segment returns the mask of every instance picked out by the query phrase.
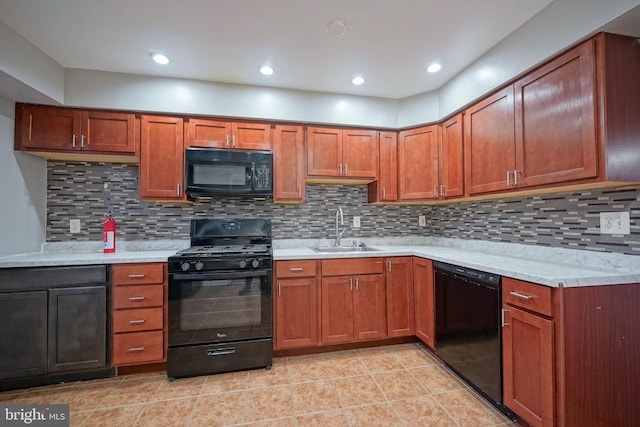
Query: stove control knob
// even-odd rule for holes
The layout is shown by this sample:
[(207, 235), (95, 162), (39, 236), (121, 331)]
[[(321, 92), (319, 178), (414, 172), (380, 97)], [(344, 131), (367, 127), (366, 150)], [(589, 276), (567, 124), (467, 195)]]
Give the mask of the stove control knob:
[(240, 268), (246, 268), (247, 266), (247, 261), (245, 260), (241, 260), (239, 264)]
[(204, 263), (202, 261), (198, 261), (197, 263), (196, 261), (195, 267), (197, 271), (202, 270), (203, 266), (204, 268)]
[(251, 263), (252, 267), (254, 268), (258, 268), (260, 264), (260, 261), (256, 259), (254, 259)]
[(188, 262), (182, 262), (180, 266), (183, 271), (188, 271), (190, 268), (190, 263)]

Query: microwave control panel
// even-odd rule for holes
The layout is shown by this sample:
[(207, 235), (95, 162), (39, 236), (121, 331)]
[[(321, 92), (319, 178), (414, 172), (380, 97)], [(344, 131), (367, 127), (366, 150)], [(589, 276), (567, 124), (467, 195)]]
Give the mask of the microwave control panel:
[(270, 168), (266, 165), (256, 165), (255, 174), (256, 189), (267, 189), (271, 188), (271, 177)]

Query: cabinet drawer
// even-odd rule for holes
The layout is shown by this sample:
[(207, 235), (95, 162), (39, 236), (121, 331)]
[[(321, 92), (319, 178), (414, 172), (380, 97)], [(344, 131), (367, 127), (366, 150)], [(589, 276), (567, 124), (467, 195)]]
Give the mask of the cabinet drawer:
[(113, 340), (113, 366), (162, 361), (164, 357), (164, 333), (161, 331), (153, 331), (149, 332), (140, 332), (114, 335)]
[(150, 307), (162, 307), (164, 302), (164, 285), (145, 285), (141, 286), (113, 287), (113, 309), (119, 309), (141, 308)]
[(143, 309), (118, 310), (113, 313), (113, 333), (134, 332), (162, 329), (164, 324), (164, 312), (163, 308), (147, 308)]
[(314, 277), (316, 274), (316, 260), (299, 260), (295, 261), (276, 261), (276, 278), (302, 277)]
[(523, 308), (549, 317), (553, 317), (553, 302), (552, 298), (553, 288), (509, 278), (503, 278), (502, 287), (503, 291), (503, 303)]
[(128, 285), (159, 284), (164, 282), (164, 263), (147, 263), (143, 264), (117, 264), (112, 266), (113, 280), (113, 286)]
[(348, 259), (338, 259), (322, 260), (322, 276), (356, 275), (365, 274), (374, 274), (383, 273), (383, 258), (350, 258)]

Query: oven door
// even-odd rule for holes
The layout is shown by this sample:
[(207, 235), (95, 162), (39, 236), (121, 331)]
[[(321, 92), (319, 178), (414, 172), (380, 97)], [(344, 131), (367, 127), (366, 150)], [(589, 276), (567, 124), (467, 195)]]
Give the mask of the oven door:
[(168, 343), (170, 347), (245, 340), (272, 337), (272, 293), (271, 268), (262, 270), (191, 273), (173, 273), (169, 275), (169, 306)]

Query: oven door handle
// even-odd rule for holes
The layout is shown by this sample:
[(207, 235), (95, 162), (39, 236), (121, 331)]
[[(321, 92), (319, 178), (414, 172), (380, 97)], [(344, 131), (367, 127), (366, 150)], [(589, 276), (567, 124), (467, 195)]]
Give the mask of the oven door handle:
[(189, 280), (190, 281), (216, 280), (225, 279), (233, 279), (253, 277), (261, 277), (270, 275), (270, 270), (252, 270), (244, 272), (235, 272), (213, 273), (174, 273), (169, 276), (174, 280), (183, 281)]

